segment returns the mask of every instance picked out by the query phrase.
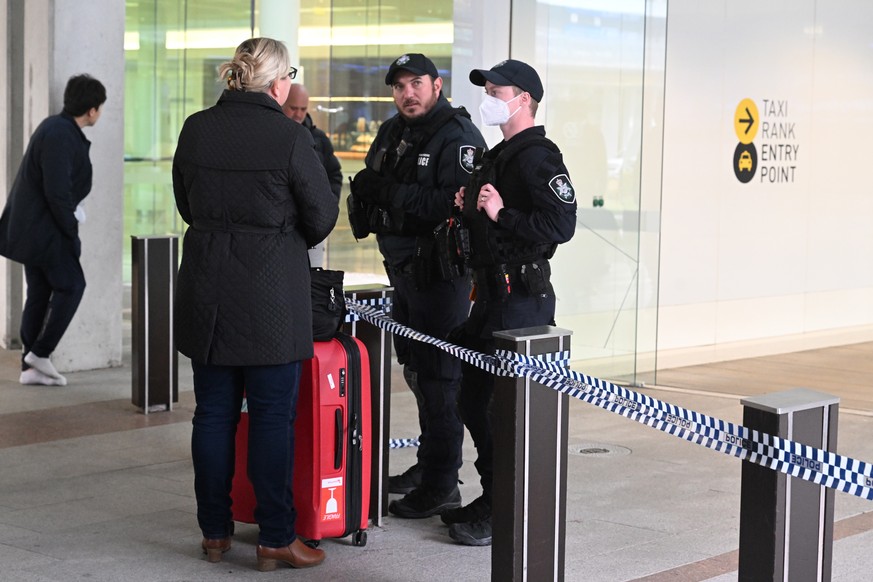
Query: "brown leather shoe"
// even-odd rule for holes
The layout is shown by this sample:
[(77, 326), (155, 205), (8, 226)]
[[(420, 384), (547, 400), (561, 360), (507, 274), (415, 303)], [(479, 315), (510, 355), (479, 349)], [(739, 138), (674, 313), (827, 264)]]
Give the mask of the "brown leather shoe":
[(201, 545), (203, 551), (207, 556), (207, 561), (214, 563), (221, 561), (222, 554), (230, 550), (231, 548), (231, 540), (230, 536), (225, 538), (213, 539), (203, 538)]
[(311, 548), (297, 538), (288, 547), (273, 548), (257, 545), (257, 552), (258, 570), (264, 572), (275, 570), (278, 562), (282, 562), (294, 568), (305, 568), (319, 565), (325, 560), (325, 554), (323, 550)]

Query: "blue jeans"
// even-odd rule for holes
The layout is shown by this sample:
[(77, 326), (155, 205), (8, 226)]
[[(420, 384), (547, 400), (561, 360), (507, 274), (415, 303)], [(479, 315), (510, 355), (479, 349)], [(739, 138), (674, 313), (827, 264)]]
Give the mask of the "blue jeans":
[(301, 361), (287, 364), (268, 366), (226, 366), (192, 363), (196, 406), (193, 420), (192, 447), (198, 522), (204, 537), (214, 539), (227, 537), (232, 533), (231, 490), (235, 461), (235, 436), (245, 389), (249, 418), (248, 453), (248, 475), (253, 487), (256, 500), (255, 518), (260, 528), (258, 544), (275, 548), (287, 546), (294, 541), (296, 513), (293, 503), (292, 484), (294, 453), (294, 424), (301, 368)]

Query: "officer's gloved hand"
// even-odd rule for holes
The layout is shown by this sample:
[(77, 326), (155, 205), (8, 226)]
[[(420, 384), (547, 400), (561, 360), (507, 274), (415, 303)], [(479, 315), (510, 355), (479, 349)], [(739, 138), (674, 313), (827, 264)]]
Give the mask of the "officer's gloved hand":
[(382, 206), (389, 206), (396, 187), (392, 179), (380, 175), (372, 169), (366, 167), (357, 173), (353, 180), (355, 195), (365, 202)]

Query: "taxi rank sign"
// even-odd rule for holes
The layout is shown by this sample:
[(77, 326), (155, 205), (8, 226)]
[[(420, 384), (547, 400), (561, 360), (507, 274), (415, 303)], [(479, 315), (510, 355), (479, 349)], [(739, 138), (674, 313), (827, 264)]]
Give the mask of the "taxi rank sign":
[(739, 142), (735, 149), (733, 159), (733, 168), (736, 178), (742, 183), (747, 183), (757, 177), (759, 183), (793, 183), (795, 179), (799, 148), (796, 135), (795, 122), (790, 119), (789, 101), (785, 100), (763, 99), (759, 108), (754, 100), (746, 98), (742, 100), (736, 107), (734, 115), (734, 130)]

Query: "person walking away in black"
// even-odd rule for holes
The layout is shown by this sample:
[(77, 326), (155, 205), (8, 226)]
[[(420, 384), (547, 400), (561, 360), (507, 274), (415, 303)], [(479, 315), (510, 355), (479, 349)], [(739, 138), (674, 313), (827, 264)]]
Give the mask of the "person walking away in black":
[(66, 385), (67, 379), (57, 371), (50, 358), (71, 323), (83, 296), (86, 283), (80, 260), (79, 222), (86, 218), (81, 204), (92, 188), (92, 167), (89, 155), (90, 143), (81, 129), (95, 125), (101, 114), (101, 108), (106, 99), (106, 90), (101, 82), (87, 74), (70, 77), (65, 88), (63, 111), (44, 120), (32, 135), (0, 219), (0, 255), (23, 264), (27, 289), (20, 330), (23, 348), (20, 380), (21, 384)]
[(269, 38), (252, 38), (239, 45), (232, 60), (221, 65), (218, 73), (227, 86), (214, 106), (189, 116), (181, 130), (173, 163), (173, 186), (178, 212), (189, 226), (185, 234), (182, 259), (178, 276), (174, 326), (178, 350), (191, 359), (196, 406), (193, 419), (192, 448), (198, 521), (203, 537), (201, 546), (210, 562), (218, 562), (231, 547), (233, 528), (230, 494), (234, 470), (235, 438), (245, 389), (249, 418), (248, 471), (256, 499), (255, 518), (259, 527), (256, 555), (259, 571), (270, 571), (280, 563), (299, 568), (319, 565), (325, 558), (323, 550), (310, 548), (296, 537), (292, 481), (294, 466), (294, 424), (302, 361), (314, 356), (308, 248), (327, 236), (336, 223), (339, 209), (322, 164), (314, 150), (310, 132), (284, 115), (282, 109), (295, 74), (285, 44)]
[[(390, 65), (384, 82), (391, 87), (398, 113), (382, 124), (366, 157), (365, 166), (352, 181), (352, 198), (362, 206), (366, 224), (360, 229), (351, 224), (357, 235), (375, 232), (389, 280), (394, 289), (392, 314), (396, 321), (441, 340), (469, 314), (470, 278), (462, 272), (443, 272), (436, 249), (434, 229), (452, 214), (454, 193), (468, 182), (472, 168), (472, 152), (486, 144), (464, 109), (452, 107), (442, 92), (443, 82), (433, 62), (421, 53), (401, 55)], [(403, 518), (424, 518), (461, 504), (457, 473), (462, 463), (463, 426), (456, 406), (460, 379), (460, 363), (456, 358), (426, 343), (401, 339), (394, 342), (399, 362), (404, 365), (404, 374), (417, 399), (421, 435), (417, 463), (406, 472), (389, 478), (389, 491), (407, 494), (389, 503), (389, 512)]]
[[(473, 70), (469, 77), (473, 84), (485, 87), (485, 98), (479, 110), (486, 125), (499, 125), (504, 139), (484, 155), (468, 186), (456, 193), (456, 204), (462, 208), (462, 221), (470, 240), (468, 264), (473, 271), (475, 300), (468, 320), (451, 335), (457, 343), (484, 353), (494, 353), (494, 331), (554, 324), (556, 297), (550, 279), (550, 260), (559, 244), (570, 240), (576, 229), (576, 196), (560, 151), (545, 135), (544, 127), (535, 125), (534, 118), (544, 92), (539, 75), (527, 63), (507, 59), (488, 70)], [(466, 506), (442, 512), (441, 521), (450, 525), (449, 534), (457, 542), (467, 545), (491, 545), (492, 470), (493, 448), (502, 444), (492, 441), (490, 406), (495, 378), (489, 373), (465, 362), (459, 401), (461, 415), (477, 449), (476, 465), (483, 490), (482, 495)]]
[[(343, 183), (343, 175), (340, 161), (335, 154), (332, 142), (325, 132), (316, 127), (308, 111), (309, 105), (309, 93), (304, 85), (295, 82), (291, 87), (287, 98), (282, 107), (285, 114), (291, 119), (301, 124), (311, 132), (315, 149), (326, 171), (333, 192), (339, 201)], [(309, 250), (311, 267), (323, 267), (326, 250), (325, 241), (321, 241)]]

